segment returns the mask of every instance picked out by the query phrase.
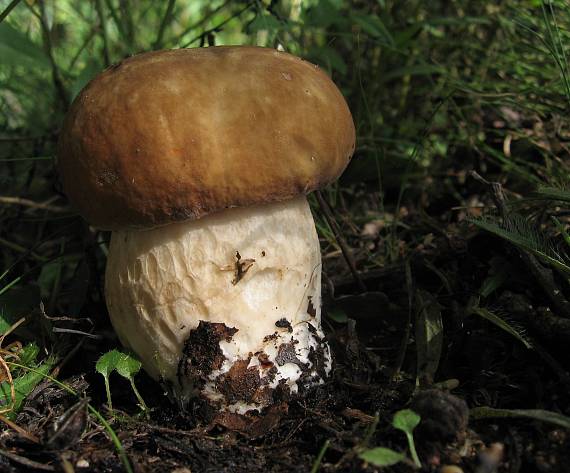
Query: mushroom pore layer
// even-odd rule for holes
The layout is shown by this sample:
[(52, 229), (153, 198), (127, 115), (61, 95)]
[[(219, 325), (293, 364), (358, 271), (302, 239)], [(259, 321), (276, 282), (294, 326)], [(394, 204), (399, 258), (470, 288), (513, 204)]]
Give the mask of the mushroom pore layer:
[(183, 405), (191, 396), (200, 395), (221, 409), (239, 412), (261, 408), (276, 401), (275, 397), (321, 382), (331, 369), (330, 353), (320, 328), (320, 306), (321, 262), (319, 244), (312, 216), (306, 198), (302, 196), (287, 201), (239, 209), (230, 209), (198, 220), (179, 223), (149, 230), (117, 231), (112, 234), (106, 274), (106, 298), (112, 322), (123, 344), (134, 351), (141, 359), (146, 370), (153, 378), (163, 380)]

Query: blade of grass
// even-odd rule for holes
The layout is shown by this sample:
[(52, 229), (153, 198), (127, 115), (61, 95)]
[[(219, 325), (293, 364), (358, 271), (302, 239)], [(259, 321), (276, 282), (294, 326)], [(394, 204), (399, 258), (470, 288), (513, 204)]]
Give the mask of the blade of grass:
[(561, 414), (550, 411), (538, 409), (500, 409), (488, 407), (478, 407), (470, 410), (470, 417), (474, 419), (497, 418), (515, 418), (519, 417), (537, 420), (559, 426), (570, 430), (570, 418)]
[(109, 42), (106, 20), (103, 8), (102, 0), (96, 0), (95, 5), (99, 19), (100, 26), (102, 39), (103, 43), (103, 58), (105, 66), (106, 67), (110, 65)]
[(4, 20), (13, 9), (19, 4), (21, 0), (13, 0), (0, 14), (0, 23)]
[(197, 41), (208, 36), (209, 34), (214, 33), (220, 30), (224, 26), (231, 21), (241, 16), (244, 12), (248, 10), (252, 7), (252, 3), (248, 2), (244, 7), (237, 11), (227, 18), (215, 26), (204, 31), (200, 34), (188, 41), (180, 47), (185, 49)]
[(158, 33), (156, 38), (151, 48), (155, 50), (162, 48), (163, 39), (166, 28), (172, 19), (172, 14), (176, 1), (177, 0), (169, 0), (165, 13), (160, 24)]
[(320, 467), (323, 458), (331, 442), (327, 439), (323, 445), (316, 458), (310, 471), (312, 473), (317, 473)]

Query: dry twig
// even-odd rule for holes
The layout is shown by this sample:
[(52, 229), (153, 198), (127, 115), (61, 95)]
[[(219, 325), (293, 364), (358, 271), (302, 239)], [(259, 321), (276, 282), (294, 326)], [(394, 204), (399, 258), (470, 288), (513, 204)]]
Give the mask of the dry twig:
[(0, 196), (0, 204), (17, 205), (31, 208), (32, 209), (37, 209), (50, 211), (56, 213), (65, 213), (69, 211), (67, 208), (59, 206), (53, 205), (50, 202), (54, 199), (52, 198), (45, 202), (36, 202), (32, 200), (24, 198), (19, 197), (5, 196)]

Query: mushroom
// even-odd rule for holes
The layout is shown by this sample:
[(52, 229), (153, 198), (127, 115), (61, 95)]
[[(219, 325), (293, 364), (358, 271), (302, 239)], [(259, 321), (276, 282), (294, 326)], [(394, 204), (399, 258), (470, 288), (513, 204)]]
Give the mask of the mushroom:
[(58, 145), (58, 165), (64, 191), (80, 213), (93, 227), (112, 231), (105, 278), (106, 301), (111, 321), (122, 344), (137, 354), (149, 375), (162, 382), (183, 406), (195, 395), (206, 399), (214, 408), (239, 413), (262, 409), (325, 380), (331, 370), (331, 354), (321, 329), (321, 264), (319, 242), (306, 194), (335, 180), (347, 165), (354, 150), (355, 132), (351, 114), (338, 88), (317, 66), (286, 53), (266, 48), (230, 46), (152, 52), (131, 57), (107, 69), (90, 82), (76, 98), (65, 120)]

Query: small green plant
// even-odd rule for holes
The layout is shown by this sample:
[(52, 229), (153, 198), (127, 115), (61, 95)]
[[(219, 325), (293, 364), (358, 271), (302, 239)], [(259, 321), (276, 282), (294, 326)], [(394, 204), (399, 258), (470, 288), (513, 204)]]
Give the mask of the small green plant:
[[(48, 374), (57, 362), (57, 357), (53, 354), (42, 360), (39, 359), (40, 349), (35, 341), (24, 343), (19, 340), (6, 345), (4, 342), (7, 337), (12, 334), (26, 322), (26, 317), (21, 315), (32, 311), (40, 298), (35, 287), (13, 287), (14, 283), (9, 283), (0, 288), (0, 414), (4, 415), (11, 420), (19, 410), (24, 400), (43, 379), (44, 375)], [(37, 372), (29, 372), (20, 368), (10, 369), (10, 362), (15, 360), (27, 368), (34, 368)], [(4, 276), (0, 275), (0, 282)]]
[(413, 431), (420, 422), (421, 419), (419, 415), (410, 409), (406, 409), (397, 412), (394, 417), (392, 423), (393, 427), (403, 432), (406, 436), (413, 462), (418, 468), (422, 466), (417, 454), (413, 437)]
[(388, 448), (382, 447), (377, 447), (372, 449), (367, 450), (359, 455), (360, 458), (365, 461), (379, 467), (386, 466), (391, 466), (398, 463), (402, 462), (406, 459), (405, 455), (401, 453)]
[[(421, 463), (416, 451), (413, 435), (413, 431), (419, 423), (421, 419), (419, 415), (410, 409), (405, 409), (397, 412), (392, 421), (392, 426), (397, 429), (402, 431), (406, 436), (411, 457), (413, 463), (417, 468), (421, 468)], [(407, 460), (407, 457), (403, 453), (395, 451), (389, 448), (381, 447), (377, 447), (365, 451), (359, 454), (360, 459), (379, 467), (386, 466), (390, 466)]]
[[(87, 408), (90, 414), (91, 414), (97, 419), (107, 432), (111, 440), (122, 463), (124, 468), (127, 473), (134, 473), (124, 448), (118, 436), (109, 423), (98, 410), (89, 403), (87, 403)], [(68, 385), (47, 374), (37, 369), (31, 368), (18, 363), (10, 362), (5, 363), (11, 367), (20, 369), (29, 374), (33, 374), (39, 377), (40, 380), (45, 379), (50, 381), (66, 391), (81, 400), (81, 396), (77, 392)]]
[(113, 411), (109, 380), (110, 374), (115, 371), (124, 378), (128, 379), (141, 409), (145, 412), (149, 409), (138, 391), (134, 382), (134, 377), (140, 370), (141, 366), (141, 362), (128, 353), (124, 353), (115, 349), (102, 355), (96, 363), (96, 371), (100, 373), (104, 378), (108, 405), (110, 410)]
[(26, 368), (36, 368), (34, 372), (21, 369), (9, 370), (8, 366), (9, 362), (3, 361), (3, 377), (5, 380), (0, 383), (0, 413), (11, 419), (16, 415), (25, 399), (53, 368), (57, 360), (56, 356), (51, 356), (41, 362), (36, 361), (37, 352), (31, 356), (30, 355), (36, 345), (28, 345), (19, 350), (19, 353), (14, 353), (9, 356), (4, 355), (4, 358), (20, 358)]

